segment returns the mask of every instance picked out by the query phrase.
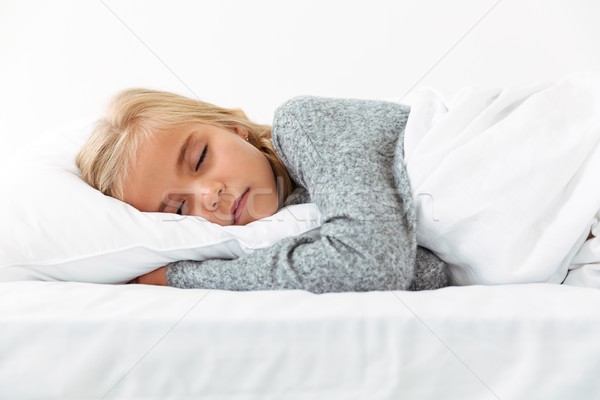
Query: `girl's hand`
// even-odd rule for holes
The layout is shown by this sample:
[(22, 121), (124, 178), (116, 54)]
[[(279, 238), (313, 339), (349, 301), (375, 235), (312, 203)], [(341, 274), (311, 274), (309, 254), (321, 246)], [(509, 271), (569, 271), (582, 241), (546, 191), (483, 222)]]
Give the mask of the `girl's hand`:
[(139, 284), (156, 285), (167, 286), (166, 277), (166, 266), (163, 266), (149, 273), (140, 276), (134, 279), (129, 282), (131, 284)]

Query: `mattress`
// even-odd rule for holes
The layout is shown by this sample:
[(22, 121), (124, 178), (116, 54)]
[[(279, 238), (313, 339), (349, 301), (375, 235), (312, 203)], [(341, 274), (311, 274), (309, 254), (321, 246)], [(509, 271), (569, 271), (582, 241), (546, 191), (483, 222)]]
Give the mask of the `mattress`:
[(450, 287), (434, 291), (311, 294), (303, 291), (234, 292), (135, 285), (107, 285), (86, 283), (25, 281), (0, 283), (0, 399), (192, 399), (508, 399), (600, 399), (600, 312), (600, 290), (552, 284)]

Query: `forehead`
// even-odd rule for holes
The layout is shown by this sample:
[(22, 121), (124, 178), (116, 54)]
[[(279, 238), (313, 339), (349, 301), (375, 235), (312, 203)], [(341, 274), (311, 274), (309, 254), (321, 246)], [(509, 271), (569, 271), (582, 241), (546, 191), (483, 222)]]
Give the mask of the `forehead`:
[(153, 211), (153, 202), (161, 198), (163, 192), (167, 187), (168, 183), (172, 181), (175, 175), (175, 165), (181, 146), (191, 131), (189, 124), (166, 129), (156, 130), (151, 136), (141, 141), (132, 161), (123, 187), (123, 201), (142, 211)]

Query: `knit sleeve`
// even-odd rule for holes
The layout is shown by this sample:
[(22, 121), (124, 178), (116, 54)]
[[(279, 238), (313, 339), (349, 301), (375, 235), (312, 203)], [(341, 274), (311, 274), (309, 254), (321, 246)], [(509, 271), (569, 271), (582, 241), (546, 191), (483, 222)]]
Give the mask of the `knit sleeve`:
[[(293, 179), (304, 188), (320, 210), (323, 222), (317, 234), (313, 232), (283, 239), (271, 246), (233, 260), (181, 261), (169, 264), (167, 270), (167, 281), (170, 286), (238, 290), (301, 289), (319, 293), (326, 292), (407, 289), (412, 281), (415, 266), (416, 246), (414, 213), (410, 196), (401, 196), (396, 188), (393, 168), (403, 168), (403, 163), (394, 163), (398, 142), (404, 129), (409, 108), (393, 103), (377, 101), (330, 99), (303, 97), (291, 100), (277, 110), (273, 127), (273, 142), (276, 150), (288, 168)], [(406, 170), (394, 172), (406, 175)]]

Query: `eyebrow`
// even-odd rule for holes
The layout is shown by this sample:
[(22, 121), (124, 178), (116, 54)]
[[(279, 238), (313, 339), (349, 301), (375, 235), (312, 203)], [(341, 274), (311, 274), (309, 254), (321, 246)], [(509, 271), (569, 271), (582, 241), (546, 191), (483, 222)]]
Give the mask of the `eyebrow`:
[[(193, 133), (190, 133), (181, 147), (176, 163), (175, 167), (178, 174), (182, 172), (184, 160), (186, 153), (192, 142), (194, 138)], [(166, 203), (161, 200), (160, 206), (158, 208), (158, 212), (163, 212), (166, 207)]]

